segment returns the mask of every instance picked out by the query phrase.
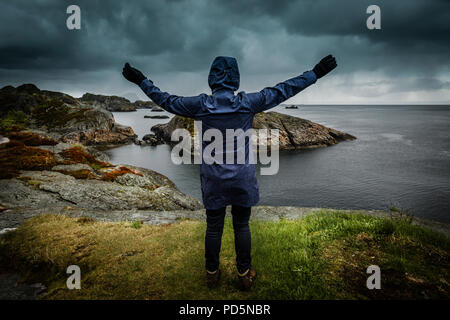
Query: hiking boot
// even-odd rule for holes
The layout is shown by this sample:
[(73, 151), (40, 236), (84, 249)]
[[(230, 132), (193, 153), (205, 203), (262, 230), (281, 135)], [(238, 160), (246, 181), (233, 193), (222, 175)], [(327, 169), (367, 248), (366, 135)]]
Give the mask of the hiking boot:
[(207, 270), (206, 269), (206, 273), (207, 287), (211, 289), (217, 287), (219, 282), (220, 276), (221, 274), (220, 269), (215, 270), (217, 271), (211, 272)]
[(238, 276), (240, 288), (241, 290), (246, 291), (250, 290), (251, 287), (253, 283), (256, 278), (256, 272), (254, 268), (252, 267), (251, 267), (245, 271), (246, 272), (240, 273), (238, 270)]

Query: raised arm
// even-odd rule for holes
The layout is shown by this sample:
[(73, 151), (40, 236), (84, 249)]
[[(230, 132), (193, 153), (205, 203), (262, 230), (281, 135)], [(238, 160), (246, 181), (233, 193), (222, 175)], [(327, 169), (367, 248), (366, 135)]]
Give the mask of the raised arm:
[(187, 117), (194, 117), (200, 110), (204, 100), (206, 99), (206, 95), (202, 95), (190, 97), (185, 97), (173, 95), (162, 91), (157, 87), (138, 70), (132, 67), (127, 63), (126, 63), (123, 70), (123, 74), (126, 79), (140, 86), (140, 87), (149, 98), (168, 112)]
[(280, 83), (273, 87), (267, 87), (259, 92), (247, 94), (250, 101), (251, 107), (254, 113), (265, 111), (276, 106), (299, 93), (299, 92), (316, 82), (316, 80), (328, 73), (337, 66), (335, 58), (330, 55), (321, 60), (311, 71), (307, 71), (300, 75)]
[(189, 97), (184, 97), (170, 94), (166, 92), (162, 92), (159, 88), (155, 86), (151, 80), (145, 79), (141, 82), (140, 87), (149, 98), (168, 112), (187, 117), (192, 117), (193, 119), (200, 110), (204, 100), (206, 99), (206, 95), (203, 94), (201, 95)]

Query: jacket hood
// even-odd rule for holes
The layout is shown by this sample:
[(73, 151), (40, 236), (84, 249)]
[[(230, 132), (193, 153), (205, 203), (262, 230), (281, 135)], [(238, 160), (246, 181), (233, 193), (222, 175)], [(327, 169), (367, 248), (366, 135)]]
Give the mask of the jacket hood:
[(240, 80), (240, 75), (237, 62), (235, 58), (229, 57), (220, 56), (215, 58), (211, 66), (209, 75), (208, 80), (209, 85), (213, 92), (222, 89), (230, 89), (235, 91), (239, 88)]

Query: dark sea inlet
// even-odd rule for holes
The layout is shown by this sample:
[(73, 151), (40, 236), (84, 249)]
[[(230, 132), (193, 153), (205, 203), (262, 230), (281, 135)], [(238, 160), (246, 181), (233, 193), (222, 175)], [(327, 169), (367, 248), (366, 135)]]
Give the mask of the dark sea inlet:
[[(388, 106), (313, 106), (303, 105), (296, 109), (286, 109), (282, 105), (271, 110), (304, 118), (356, 136), (357, 140), (340, 143), (334, 146), (309, 150), (287, 151), (280, 152), (280, 166), (278, 174), (271, 176), (258, 176), (260, 191), (260, 205), (274, 205), (312, 207), (324, 207), (344, 209), (376, 209), (387, 210), (391, 204), (406, 210), (416, 216), (450, 223), (450, 106)], [(161, 173), (173, 180), (181, 191), (201, 200), (199, 165), (175, 165), (170, 160), (170, 146), (162, 145), (154, 147), (131, 145), (127, 145), (106, 151), (113, 162), (130, 164), (151, 169)], [(150, 128), (157, 123), (164, 123), (170, 120), (144, 119), (144, 115), (157, 114), (145, 109), (134, 112), (115, 112), (114, 117), (118, 123), (131, 126), (140, 137), (150, 132)]]

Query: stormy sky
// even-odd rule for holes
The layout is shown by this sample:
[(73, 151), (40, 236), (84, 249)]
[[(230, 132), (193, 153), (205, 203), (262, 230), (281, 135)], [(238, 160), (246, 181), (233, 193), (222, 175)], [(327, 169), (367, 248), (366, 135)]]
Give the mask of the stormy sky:
[[(203, 92), (211, 93), (206, 81), (210, 65), (216, 55), (236, 56), (241, 72), (241, 90), (251, 92), (272, 85), (311, 69), (324, 56), (332, 52), (338, 62), (338, 68), (329, 75), (287, 102), (306, 104), (450, 103), (450, 0), (369, 0), (258, 0), (228, 1), (198, 0), (97, 1), (55, 0), (0, 0), (0, 86), (34, 83), (42, 89), (62, 91), (78, 97), (87, 92), (125, 96), (132, 100), (146, 98), (139, 88), (122, 78), (121, 71), (124, 62), (128, 61), (151, 79), (163, 90), (180, 95), (195, 95)], [(81, 30), (68, 30), (66, 26), (66, 7), (75, 3), (81, 7)], [(381, 8), (381, 30), (368, 30), (366, 26), (367, 6), (375, 4)]]

